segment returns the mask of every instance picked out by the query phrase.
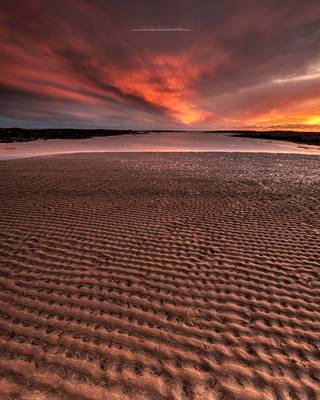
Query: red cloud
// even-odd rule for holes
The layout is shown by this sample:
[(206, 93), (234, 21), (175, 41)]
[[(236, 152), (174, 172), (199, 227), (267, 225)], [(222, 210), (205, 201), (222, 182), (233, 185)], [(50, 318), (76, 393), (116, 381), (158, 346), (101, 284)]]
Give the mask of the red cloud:
[[(274, 124), (285, 127), (294, 124), (313, 126), (319, 123), (319, 94), (306, 78), (308, 70), (319, 63), (317, 59), (320, 42), (320, 3), (311, 1), (306, 6), (294, 0), (287, 0), (271, 6), (267, 1), (253, 3), (226, 1), (223, 7), (208, 0), (203, 1), (202, 7), (195, 7), (192, 1), (154, 1), (152, 6), (145, 0), (135, 4), (124, 0), (125, 8), (114, 2), (86, 1), (55, 2), (30, 0), (28, 4), (12, 1), (2, 7), (0, 38), (1, 61), (0, 66), (0, 120), (23, 124), (24, 117), (35, 123), (40, 120), (63, 125), (73, 123), (79, 126), (91, 119), (93, 127), (96, 123), (107, 127), (115, 122), (136, 128), (157, 126), (203, 128), (227, 128), (253, 125), (262, 127)], [(130, 32), (130, 27), (142, 25), (188, 26), (193, 29), (189, 32)]]

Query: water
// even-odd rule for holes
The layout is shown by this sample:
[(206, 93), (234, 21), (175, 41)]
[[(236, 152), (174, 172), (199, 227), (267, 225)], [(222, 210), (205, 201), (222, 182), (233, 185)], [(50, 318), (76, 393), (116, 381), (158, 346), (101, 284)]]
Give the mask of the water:
[(242, 138), (228, 133), (186, 132), (151, 132), (146, 134), (114, 136), (104, 137), (95, 137), (88, 139), (68, 139), (46, 140), (37, 140), (28, 142), (0, 143), (0, 159), (9, 159), (30, 157), (44, 155), (84, 152), (200, 152), (258, 152), (312, 154), (316, 154), (320, 155), (320, 147), (300, 144), (284, 141), (280, 141), (265, 139)]

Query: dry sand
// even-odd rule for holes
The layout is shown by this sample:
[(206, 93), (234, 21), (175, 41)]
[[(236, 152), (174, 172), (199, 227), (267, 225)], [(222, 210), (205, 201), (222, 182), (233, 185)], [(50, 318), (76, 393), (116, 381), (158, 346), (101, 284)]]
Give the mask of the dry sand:
[(132, 154), (79, 154), (0, 162), (0, 257), (0, 399), (40, 400), (49, 399), (87, 400), (144, 399), (156, 400), (267, 399), (314, 400), (320, 397), (320, 156), (249, 154)]

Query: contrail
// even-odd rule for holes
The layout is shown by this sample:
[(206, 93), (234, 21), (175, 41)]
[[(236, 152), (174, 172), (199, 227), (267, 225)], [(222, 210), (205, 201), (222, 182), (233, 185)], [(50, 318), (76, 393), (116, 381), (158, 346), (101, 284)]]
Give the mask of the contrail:
[(129, 30), (132, 32), (188, 32), (192, 31), (192, 29), (179, 27), (141, 27), (139, 28), (135, 28)]

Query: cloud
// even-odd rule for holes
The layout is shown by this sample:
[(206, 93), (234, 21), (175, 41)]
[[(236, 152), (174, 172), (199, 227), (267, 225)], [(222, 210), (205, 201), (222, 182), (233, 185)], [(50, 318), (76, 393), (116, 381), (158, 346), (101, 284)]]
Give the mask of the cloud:
[(234, 0), (219, 2), (203, 0), (200, 7), (194, 0), (141, 0), (134, 2), (127, 0), (72, 0), (68, 1), (30, 0), (24, 2), (14, 0), (3, 3), (0, 16), (0, 48), (2, 57), (0, 63), (0, 124), (38, 125), (83, 126), (113, 126), (139, 128), (204, 128), (208, 129), (256, 126), (317, 126), (319, 119), (320, 94), (317, 89), (320, 76), (318, 50), (320, 46), (320, 2), (311, 0), (303, 4), (297, 0), (262, 0), (258, 2)]

